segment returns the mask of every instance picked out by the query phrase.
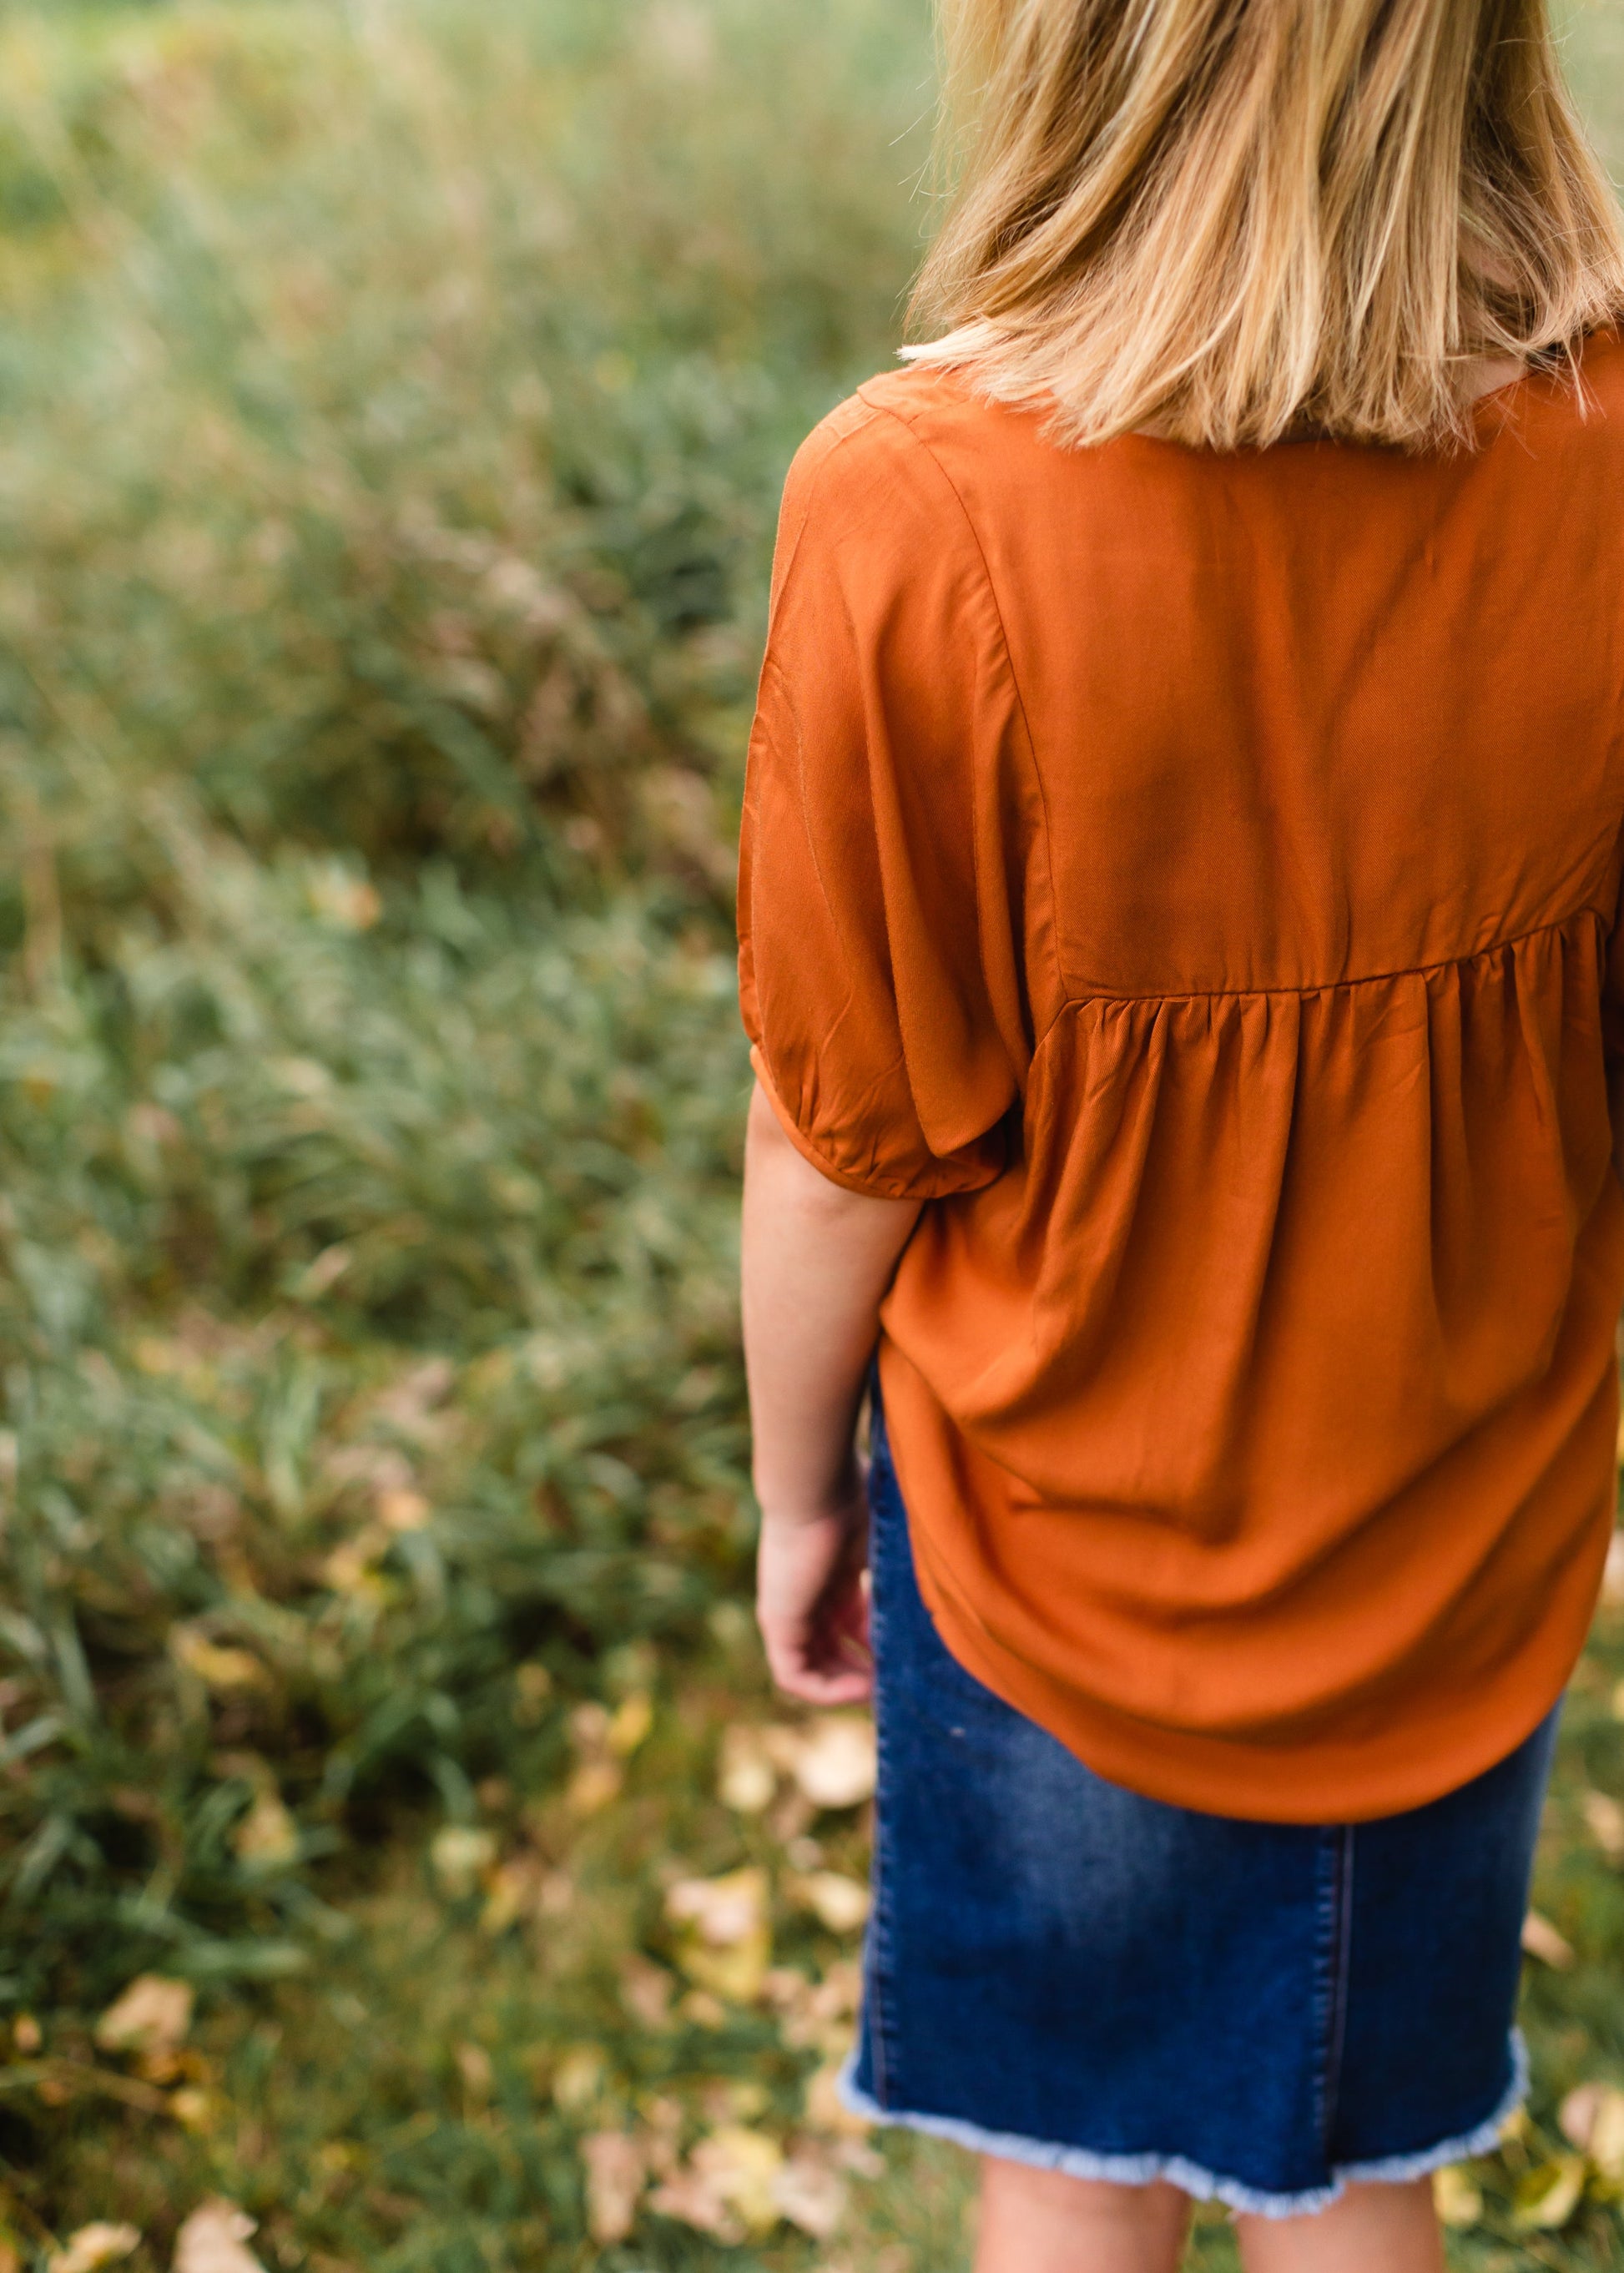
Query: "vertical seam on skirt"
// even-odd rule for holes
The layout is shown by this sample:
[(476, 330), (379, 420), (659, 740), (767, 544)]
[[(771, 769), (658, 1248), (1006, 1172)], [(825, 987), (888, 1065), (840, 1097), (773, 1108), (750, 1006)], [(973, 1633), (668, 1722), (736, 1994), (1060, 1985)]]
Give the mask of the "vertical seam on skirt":
[(1329, 2050), (1335, 2029), (1336, 1929), (1335, 1833), (1327, 1827), (1320, 1829), (1315, 1846), (1313, 1993), (1313, 2119), (1323, 2160), (1328, 2129)]
[(1351, 1949), (1356, 1834), (1353, 1825), (1335, 1828), (1331, 1894), (1331, 1939), (1328, 2009), (1327, 2018), (1320, 2104), (1321, 2145), (1326, 2161), (1331, 2163), (1335, 2132), (1339, 2113), (1349, 2000), (1349, 1980)]
[[(876, 1752), (876, 1777), (870, 1862), (871, 1911), (865, 1939), (864, 1969), (865, 2026), (873, 2060), (876, 2099), (882, 2108), (890, 2104), (891, 2061), (886, 2046), (890, 2015), (881, 1984), (891, 1958), (891, 1943), (887, 1920), (887, 1877), (884, 1866), (884, 1797), (888, 1782), (886, 1755), (886, 1722), (877, 1677), (873, 1699)], [(883, 1615), (872, 1579), (872, 1566), (878, 1559), (881, 1519), (876, 1494), (870, 1502), (870, 1636), (873, 1663), (879, 1666)], [(882, 1473), (882, 1490), (891, 1479)]]

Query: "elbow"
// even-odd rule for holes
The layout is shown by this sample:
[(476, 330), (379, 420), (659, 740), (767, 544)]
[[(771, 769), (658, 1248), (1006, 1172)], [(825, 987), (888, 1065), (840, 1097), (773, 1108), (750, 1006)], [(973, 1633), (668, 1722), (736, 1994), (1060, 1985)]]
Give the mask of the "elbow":
[(747, 1179), (770, 1182), (786, 1202), (831, 1224), (883, 1209), (893, 1210), (905, 1207), (916, 1213), (919, 1203), (885, 1199), (852, 1189), (825, 1174), (789, 1136), (766, 1090), (758, 1080), (751, 1097), (747, 1128)]

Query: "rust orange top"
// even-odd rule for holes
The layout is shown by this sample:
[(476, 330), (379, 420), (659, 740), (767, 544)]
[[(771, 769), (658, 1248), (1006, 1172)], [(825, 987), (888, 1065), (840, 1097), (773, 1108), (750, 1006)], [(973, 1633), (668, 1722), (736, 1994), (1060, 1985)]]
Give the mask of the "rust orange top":
[(882, 1384), (923, 1592), (946, 1643), (966, 1667), (1111, 1780), (1182, 1805), (1274, 1820), (1357, 1819), (1427, 1802), (1518, 1744), (1557, 1698), (1583, 1640), (1612, 1531), (1624, 1197), (1611, 1167), (1605, 1053), (1624, 1053), (1624, 945), (1618, 921), (1624, 797), (1624, 345), (1606, 337), (1588, 350), (1589, 415), (1558, 381), (1530, 377), (1479, 405), (1480, 449), (1435, 459), (1312, 440), (1229, 457), (1134, 436), (1081, 452), (1050, 446), (1037, 415), (981, 402), (937, 373), (883, 376), (826, 419), (796, 458), (785, 502), (741, 854), (741, 994), (756, 1069), (805, 1156), (853, 1190), (927, 1201), (883, 1309)]

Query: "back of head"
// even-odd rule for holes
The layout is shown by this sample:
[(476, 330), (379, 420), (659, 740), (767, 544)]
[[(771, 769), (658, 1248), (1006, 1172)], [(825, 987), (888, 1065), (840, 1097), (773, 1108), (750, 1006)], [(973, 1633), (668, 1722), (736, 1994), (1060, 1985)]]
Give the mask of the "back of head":
[(1262, 445), (1305, 431), (1417, 449), (1468, 437), (1473, 376), (1485, 359), (1555, 357), (1624, 312), (1624, 245), (1611, 188), (1576, 119), (1555, 54), (1545, 0), (942, 0), (948, 145), (957, 178), (946, 220), (919, 281), (914, 312), (948, 330), (909, 357), (962, 369), (974, 386), (1004, 399), (1050, 404), (1060, 439), (1092, 442), (1148, 424), (1176, 439), (1222, 448)]

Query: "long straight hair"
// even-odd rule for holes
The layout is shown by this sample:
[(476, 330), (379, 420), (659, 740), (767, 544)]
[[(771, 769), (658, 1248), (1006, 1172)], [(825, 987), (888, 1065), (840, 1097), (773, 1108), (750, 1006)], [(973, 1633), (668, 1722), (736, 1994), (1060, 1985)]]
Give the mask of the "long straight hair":
[(1309, 432), (1417, 449), (1468, 439), (1473, 362), (1569, 358), (1585, 334), (1624, 315), (1624, 245), (1613, 194), (1565, 89), (1545, 0), (940, 0), (949, 209), (914, 291), (914, 321), (946, 333), (904, 351), (913, 362), (956, 367), (978, 392), (1048, 406), (1057, 439), (1087, 444), (1147, 424), (1175, 439), (1227, 450)]

